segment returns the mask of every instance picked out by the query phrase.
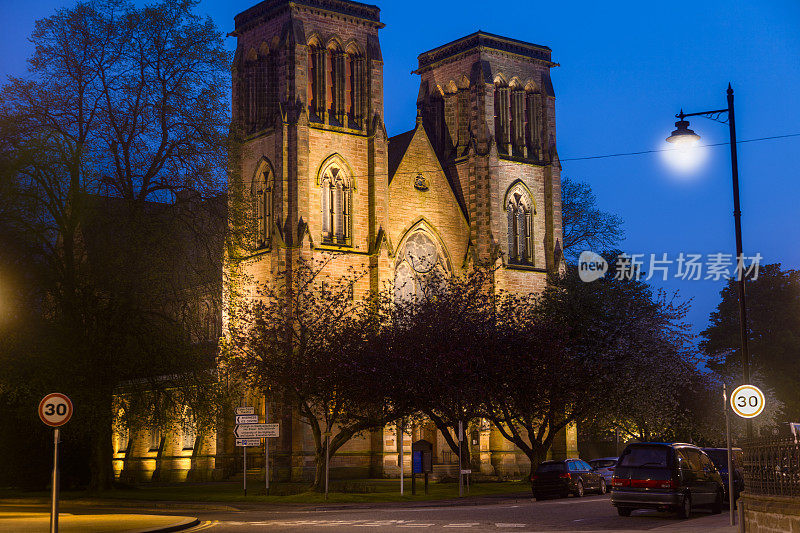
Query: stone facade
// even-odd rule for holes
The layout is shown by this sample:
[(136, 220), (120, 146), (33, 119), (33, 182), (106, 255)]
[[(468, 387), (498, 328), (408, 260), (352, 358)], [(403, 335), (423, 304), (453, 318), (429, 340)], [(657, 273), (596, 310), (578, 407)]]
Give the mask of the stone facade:
[[(246, 263), (246, 272), (258, 283), (268, 282), (303, 259), (332, 251), (341, 253), (324, 274), (335, 277), (351, 269), (370, 272), (354, 287), (357, 298), (404, 280), (418, 281), (407, 243), (427, 247), (436, 255), (438, 268), (457, 275), (476, 265), (497, 265), (495, 288), (526, 293), (543, 289), (548, 271), (559, 268), (561, 232), (560, 169), (556, 152), (554, 93), (548, 72), (552, 65), (550, 48), (479, 32), (421, 54), (417, 71), (421, 79), (415, 128), (389, 139), (383, 120), (383, 60), (379, 41), (380, 11), (377, 7), (343, 0), (266, 0), (236, 16), (234, 34), (238, 40), (233, 77), (233, 116), (246, 135), (241, 167), (246, 193), (251, 195), (256, 220), (256, 251)], [(271, 444), (275, 478), (303, 479), (313, 475), (313, 442), (309, 430), (299, 423), (290, 406), (251, 397), (263, 421), (268, 404), (271, 420), (281, 422), (281, 438)], [(398, 474), (396, 430), (388, 427), (348, 443), (333, 457), (332, 472), (337, 477), (389, 476)], [(472, 457), (481, 473), (513, 477), (529, 470), (525, 456), (488, 426), (471, 428)], [(213, 478), (225, 478), (237, 469), (232, 435), (227, 427), (210, 440), (203, 453)], [(454, 470), (444, 438), (429, 427), (416, 427), (404, 443), (410, 469), (410, 441), (424, 438), (434, 443), (434, 460), (441, 475)], [(577, 454), (574, 426), (557, 439), (552, 454), (563, 457)], [(263, 468), (263, 452), (249, 464)]]
[(800, 533), (800, 498), (784, 496), (771, 496), (750, 494), (745, 491), (738, 501), (740, 531), (759, 533)]

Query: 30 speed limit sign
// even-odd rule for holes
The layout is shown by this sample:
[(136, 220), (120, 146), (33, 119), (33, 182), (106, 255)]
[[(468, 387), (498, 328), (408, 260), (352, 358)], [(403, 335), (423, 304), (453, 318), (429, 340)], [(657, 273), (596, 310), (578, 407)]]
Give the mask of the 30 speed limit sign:
[(38, 411), (40, 418), (46, 425), (53, 427), (58, 427), (67, 423), (71, 418), (73, 411), (73, 406), (71, 401), (66, 395), (59, 393), (51, 393), (44, 397), (39, 404)]
[(730, 399), (731, 406), (734, 412), (741, 417), (746, 418), (753, 418), (759, 415), (763, 411), (765, 404), (765, 397), (762, 391), (757, 387), (753, 385), (743, 385), (736, 388), (732, 393)]

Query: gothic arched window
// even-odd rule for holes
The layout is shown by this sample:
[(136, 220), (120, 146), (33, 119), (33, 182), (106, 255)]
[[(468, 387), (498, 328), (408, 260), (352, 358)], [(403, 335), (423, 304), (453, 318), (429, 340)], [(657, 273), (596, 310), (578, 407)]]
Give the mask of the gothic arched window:
[(351, 216), (352, 186), (342, 167), (335, 162), (326, 167), (321, 176), (321, 205), (322, 239), (324, 243), (342, 245), (349, 245), (351, 241)]
[(255, 249), (259, 249), (268, 248), (271, 243), (271, 231), (273, 222), (272, 217), (274, 177), (271, 167), (265, 163), (260, 167), (252, 184), (251, 189), (251, 195), (254, 235), (253, 243)]
[(498, 149), (501, 153), (509, 153), (511, 139), (510, 122), (510, 96), (508, 84), (502, 78), (498, 76), (495, 81), (495, 92), (494, 96), (495, 110), (495, 139), (497, 143)]
[(182, 449), (192, 449), (194, 448), (197, 435), (196, 425), (194, 417), (188, 407), (184, 411), (181, 421)]
[(329, 105), (329, 122), (333, 119), (339, 126), (346, 126), (345, 122), (346, 55), (336, 43), (331, 43), (328, 48), (326, 68), (328, 85), (327, 98)]
[(364, 83), (365, 61), (363, 56), (355, 46), (349, 46), (346, 53), (345, 76), (345, 109), (349, 122), (348, 126), (355, 128), (362, 128), (364, 112)]
[(450, 264), (446, 254), (432, 233), (421, 227), (411, 232), (398, 251), (395, 262), (395, 277), (394, 284), (395, 298), (399, 300), (421, 299), (427, 296), (437, 288), (451, 272)]
[(309, 110), (311, 119), (320, 122), (324, 121), (326, 106), (326, 49), (315, 42), (309, 44), (308, 69), (308, 94)]
[(533, 237), (533, 217), (535, 213), (530, 196), (525, 187), (518, 183), (510, 189), (506, 196), (506, 201), (508, 248), (508, 263), (513, 264), (521, 264), (534, 265)]

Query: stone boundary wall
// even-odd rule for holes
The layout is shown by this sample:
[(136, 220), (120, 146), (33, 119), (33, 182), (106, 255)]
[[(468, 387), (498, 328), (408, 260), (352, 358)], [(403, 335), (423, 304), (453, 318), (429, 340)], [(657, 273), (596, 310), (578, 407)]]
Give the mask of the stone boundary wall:
[(800, 533), (800, 498), (794, 497), (755, 495), (746, 492), (741, 495), (739, 502), (739, 516), (740, 530), (749, 533)]

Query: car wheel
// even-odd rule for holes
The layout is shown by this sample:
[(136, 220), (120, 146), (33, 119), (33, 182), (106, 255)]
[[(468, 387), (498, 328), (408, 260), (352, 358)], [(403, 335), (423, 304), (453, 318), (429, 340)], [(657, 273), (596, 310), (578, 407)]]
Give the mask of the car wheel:
[(684, 496), (683, 501), (681, 505), (678, 510), (678, 516), (685, 519), (690, 517), (692, 509), (691, 497), (689, 493), (686, 493)]
[(600, 483), (599, 494), (603, 495), (606, 494), (607, 490), (607, 488), (606, 483), (604, 478), (601, 478)]
[(716, 496), (714, 503), (712, 504), (711, 511), (714, 514), (719, 514), (722, 512), (723, 498), (723, 492), (719, 491)]
[(577, 487), (574, 493), (576, 497), (583, 497), (584, 495), (584, 489), (582, 481), (578, 480)]
[(631, 515), (632, 509), (623, 507), (617, 507), (618, 514), (619, 516), (628, 517)]

